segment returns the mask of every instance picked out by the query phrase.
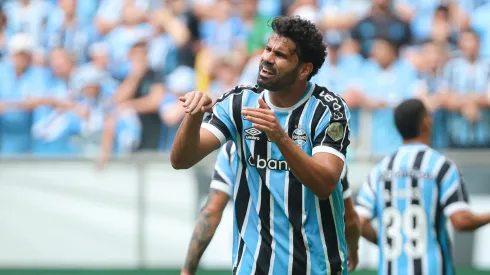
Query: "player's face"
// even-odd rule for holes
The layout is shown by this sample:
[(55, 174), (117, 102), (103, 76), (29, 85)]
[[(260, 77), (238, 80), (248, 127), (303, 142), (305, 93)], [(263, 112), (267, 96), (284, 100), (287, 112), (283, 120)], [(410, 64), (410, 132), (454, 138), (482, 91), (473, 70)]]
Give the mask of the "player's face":
[(294, 42), (286, 38), (274, 34), (268, 42), (262, 54), (257, 82), (261, 87), (271, 91), (280, 91), (290, 86), (296, 82), (299, 75), (301, 64), (296, 53), (296, 46)]

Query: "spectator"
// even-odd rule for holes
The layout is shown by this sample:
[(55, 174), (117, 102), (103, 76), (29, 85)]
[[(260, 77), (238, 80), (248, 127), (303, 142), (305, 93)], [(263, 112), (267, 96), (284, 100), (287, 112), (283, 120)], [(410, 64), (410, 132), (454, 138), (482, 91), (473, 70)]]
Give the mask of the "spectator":
[(237, 58), (241, 58), (240, 63), (245, 62), (246, 52), (245, 44), (246, 38), (246, 34), (245, 27), (242, 20), (237, 16), (233, 12), (231, 0), (218, 0), (214, 8), (214, 16), (210, 19), (202, 22), (200, 32), (204, 47), (196, 58), (197, 88), (203, 90), (208, 90), (210, 79), (209, 73), (215, 65), (216, 58), (221, 55), (228, 54), (234, 54)]
[(363, 18), (367, 15), (371, 7), (371, 0), (319, 0), (319, 7), (320, 11), (319, 16), (319, 26), (324, 31), (324, 35), (327, 40), (343, 40), (349, 36), (349, 31)]
[[(490, 1), (480, 1), (480, 5), (475, 5), (475, 6), (472, 12), (470, 12), (471, 17), (470, 24), (471, 28), (477, 32), (480, 37), (481, 45), (480, 50), (480, 54), (486, 58), (490, 58), (490, 15), (489, 17), (490, 11)], [(474, 0), (472, 1), (468, 0), (467, 2), (471, 2), (478, 3)]]
[(141, 18), (145, 15), (145, 11), (136, 7), (135, 5), (128, 2), (122, 8), (122, 12), (121, 16), (122, 20), (122, 24), (109, 33), (105, 38), (105, 42), (107, 43), (111, 55), (110, 62), (110, 71), (114, 78), (121, 80), (125, 78), (129, 71), (129, 63), (127, 57), (131, 46), (140, 41), (148, 41), (154, 33), (153, 28), (147, 23), (141, 23)]
[(262, 51), (264, 45), (267, 41), (272, 33), (271, 34), (271, 29), (268, 25), (269, 17), (260, 14), (257, 10), (257, 2), (263, 2), (265, 1), (252, 0), (247, 1), (240, 1), (240, 14), (245, 26), (246, 34), (247, 37), (246, 42), (247, 52), (247, 56), (251, 56), (254, 52), (258, 51)]
[[(148, 11), (158, 6), (155, 0), (99, 0), (101, 1), (95, 17), (95, 25), (99, 34), (103, 36), (109, 33), (117, 27), (118, 27), (122, 20), (124, 22), (124, 7), (131, 7), (134, 12), (134, 21), (138, 24), (147, 21)], [(85, 1), (87, 0), (80, 0)]]
[(395, 10), (396, 14), (403, 20), (410, 23), (411, 30), (415, 41), (420, 42), (427, 40), (431, 36), (433, 23), (433, 19), (436, 13), (442, 7), (439, 7), (441, 0), (426, 0), (422, 1), (400, 0), (395, 0), (394, 2)]
[(358, 123), (359, 109), (361, 102), (361, 96), (359, 92), (353, 90), (347, 89), (349, 84), (352, 80), (353, 76), (361, 74), (362, 65), (364, 64), (362, 56), (356, 52), (356, 49), (349, 46), (350, 41), (334, 40), (335, 36), (327, 36), (328, 53), (327, 58), (317, 74), (312, 79), (313, 82), (326, 87), (330, 90), (341, 95), (349, 106), (351, 112), (350, 129), (350, 133), (354, 142), (358, 134)]
[(186, 25), (181, 22), (176, 16), (172, 10), (165, 8), (163, 8), (153, 13), (151, 22), (155, 33), (149, 43), (149, 61), (152, 69), (164, 75), (168, 74), (177, 67), (178, 57), (178, 49), (185, 46), (189, 41), (190, 37), (190, 33)]
[(32, 130), (33, 136), (33, 153), (40, 155), (50, 155), (69, 154), (75, 152), (71, 146), (67, 137), (62, 138), (58, 135), (66, 126), (67, 121), (66, 117), (60, 117), (59, 113), (56, 109), (58, 101), (64, 101), (68, 100), (75, 95), (70, 88), (71, 83), (75, 68), (75, 57), (71, 55), (64, 49), (59, 48), (52, 51), (50, 57), (51, 76), (46, 80), (49, 80), (49, 88), (45, 89), (44, 93), (35, 95), (35, 102), (28, 106), (33, 110), (33, 126)]
[(420, 58), (421, 60), (415, 92), (416, 97), (420, 98), (425, 104), (427, 109), (433, 113), (432, 147), (441, 149), (445, 148), (449, 145), (446, 126), (447, 124), (447, 112), (438, 105), (438, 97), (437, 93), (438, 87), (438, 79), (440, 71), (447, 58), (447, 50), (445, 46), (433, 41), (429, 41), (424, 44), (421, 50)]
[(149, 68), (148, 59), (148, 51), (146, 42), (138, 42), (129, 50), (129, 60), (131, 64), (131, 70), (128, 76), (121, 84), (120, 88), (114, 96), (115, 103), (124, 106), (120, 108), (132, 108), (139, 116), (142, 127), (142, 136), (140, 145), (138, 149), (143, 150), (157, 150), (159, 143), (159, 135), (161, 131), (161, 123), (157, 111), (164, 92), (161, 75)]
[(390, 10), (390, 0), (374, 0), (372, 4), (372, 9), (368, 16), (363, 19), (355, 26), (351, 32), (352, 38), (356, 40), (360, 45), (361, 52), (364, 57), (368, 57), (371, 52), (374, 41), (378, 39), (386, 40), (395, 46), (398, 52), (403, 47), (411, 42), (412, 37), (409, 25), (401, 19)]
[(11, 39), (12, 36), (18, 33), (25, 33), (32, 37), (33, 43), (35, 48), (39, 48), (44, 45), (46, 28), (50, 13), (53, 9), (53, 6), (45, 0), (19, 0), (15, 1), (9, 1), (5, 3), (3, 9), (4, 13), (7, 17), (6, 19), (7, 23), (6, 32), (7, 40)]
[[(189, 67), (193, 67), (195, 63), (195, 58), (197, 53), (200, 49), (200, 38), (199, 36), (200, 22), (193, 9), (191, 9), (185, 0), (168, 0), (165, 6), (172, 17), (176, 19), (187, 28), (178, 27), (174, 30), (171, 26), (165, 29), (173, 30), (172, 32), (179, 36), (178, 43), (178, 64)], [(164, 20), (165, 17), (158, 15), (159, 20)], [(166, 22), (167, 27), (169, 22)], [(179, 32), (175, 31), (179, 30)]]
[(48, 49), (59, 48), (63, 48), (75, 55), (76, 60), (79, 64), (87, 60), (87, 52), (88, 46), (96, 39), (96, 34), (92, 24), (83, 24), (77, 17), (77, 0), (58, 0), (59, 7), (55, 9), (49, 19), (47, 26), (47, 45)]
[(374, 156), (383, 156), (392, 153), (401, 143), (401, 139), (394, 125), (393, 118), (393, 107), (403, 100), (413, 96), (416, 82), (416, 71), (409, 63), (402, 59), (398, 59), (399, 55), (396, 46), (385, 40), (376, 40), (373, 46), (372, 53), (372, 59), (366, 62), (362, 69), (362, 73), (358, 88), (363, 96), (357, 100), (360, 104), (361, 108), (371, 111), (371, 151)]
[(250, 85), (254, 86), (257, 85), (257, 80), (259, 72), (259, 68), (261, 60), (263, 50), (264, 46), (262, 46), (262, 50), (254, 52), (250, 57), (241, 72), (240, 79), (239, 77), (238, 83), (241, 85)]
[(439, 6), (436, 10), (433, 19), (432, 24), (427, 24), (432, 28), (430, 34), (430, 38), (436, 42), (442, 44), (447, 44), (451, 49), (455, 49), (457, 46), (457, 30), (451, 23), (450, 17), (449, 10), (446, 6)]
[(185, 114), (178, 99), (180, 96), (184, 96), (185, 94), (194, 90), (195, 86), (195, 73), (192, 68), (181, 66), (169, 75), (166, 81), (166, 90), (159, 106), (159, 113), (162, 123), (162, 127), (160, 143), (160, 151), (169, 151), (172, 145), (179, 126)]
[[(9, 59), (0, 68), (0, 74), (1, 78), (0, 85), (0, 110), (1, 114), (0, 119), (0, 152), (3, 154), (14, 154), (29, 153), (31, 150), (31, 133), (32, 113), (16, 105), (22, 102), (29, 98), (38, 94), (43, 94), (47, 87), (46, 82), (47, 78), (44, 70), (33, 66), (31, 62), (34, 45), (33, 38), (26, 34), (15, 34), (9, 41)], [(13, 107), (10, 105), (16, 103)]]
[(237, 81), (239, 76), (239, 67), (237, 62), (233, 56), (223, 56), (218, 59), (215, 66), (214, 75), (214, 79), (211, 83), (209, 90), (210, 95), (213, 100), (215, 100), (221, 96), (224, 93), (233, 89), (237, 85)]
[(448, 118), (448, 134), (450, 141), (452, 147), (488, 147), (490, 143), (490, 112), (488, 111), (489, 103), (488, 91), (490, 86), (490, 65), (489, 61), (481, 57), (479, 53), (480, 44), (478, 35), (472, 31), (465, 31), (460, 34), (459, 45), (461, 55), (455, 57), (449, 61), (444, 68), (440, 86), (440, 103), (441, 107), (451, 112)]

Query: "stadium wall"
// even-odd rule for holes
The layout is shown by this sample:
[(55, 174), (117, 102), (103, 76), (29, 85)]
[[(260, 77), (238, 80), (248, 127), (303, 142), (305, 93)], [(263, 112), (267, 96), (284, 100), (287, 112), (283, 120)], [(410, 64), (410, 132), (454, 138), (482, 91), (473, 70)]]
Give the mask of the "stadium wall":
[[(117, 160), (103, 170), (96, 170), (93, 162), (88, 160), (33, 160), (27, 158), (0, 160), (0, 269), (17, 268), (98, 268), (133, 269), (143, 268), (176, 269), (182, 265), (187, 247), (199, 209), (207, 194), (215, 156), (211, 156), (195, 168), (185, 171), (175, 171), (170, 167), (167, 156), (139, 155), (132, 158)], [(487, 183), (490, 176), (488, 153), (481, 155), (459, 153), (451, 155), (461, 167), (470, 190), (473, 208), (477, 211), (490, 210), (490, 187)], [(454, 236), (456, 262), (460, 264), (490, 271), (490, 258), (486, 253), (490, 244), (490, 228), (485, 228), (474, 234), (458, 234)], [(210, 269), (227, 269), (231, 266), (232, 208), (231, 203), (227, 208), (219, 228), (203, 258), (202, 267)], [(349, 175), (355, 192), (374, 163), (370, 161), (350, 163)], [(361, 268), (375, 269), (377, 265), (377, 248), (363, 241), (360, 250)]]

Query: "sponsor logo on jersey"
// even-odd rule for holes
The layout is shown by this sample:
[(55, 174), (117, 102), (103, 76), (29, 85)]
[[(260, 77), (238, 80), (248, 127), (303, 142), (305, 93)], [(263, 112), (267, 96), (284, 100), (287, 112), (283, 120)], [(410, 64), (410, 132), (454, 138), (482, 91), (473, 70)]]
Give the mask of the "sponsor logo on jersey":
[(260, 169), (278, 170), (282, 170), (286, 171), (290, 170), (288, 163), (284, 160), (268, 159), (263, 158), (259, 155), (255, 158), (253, 156), (249, 156), (248, 161), (249, 165)]
[(249, 140), (253, 140), (257, 141), (261, 139), (260, 138), (259, 135), (263, 133), (259, 130), (256, 130), (258, 129), (252, 127), (245, 130), (244, 129), (245, 134), (246, 132), (245, 139)]

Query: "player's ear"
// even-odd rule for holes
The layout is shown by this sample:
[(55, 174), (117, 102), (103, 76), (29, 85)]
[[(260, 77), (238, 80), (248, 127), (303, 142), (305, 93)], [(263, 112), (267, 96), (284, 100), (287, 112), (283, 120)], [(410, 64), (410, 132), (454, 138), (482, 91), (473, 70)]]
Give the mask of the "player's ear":
[(301, 80), (307, 80), (313, 69), (313, 64), (311, 63), (304, 63), (301, 65), (300, 74), (299, 76)]

